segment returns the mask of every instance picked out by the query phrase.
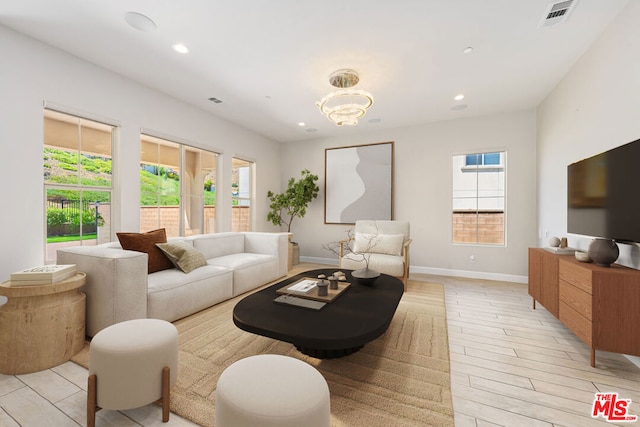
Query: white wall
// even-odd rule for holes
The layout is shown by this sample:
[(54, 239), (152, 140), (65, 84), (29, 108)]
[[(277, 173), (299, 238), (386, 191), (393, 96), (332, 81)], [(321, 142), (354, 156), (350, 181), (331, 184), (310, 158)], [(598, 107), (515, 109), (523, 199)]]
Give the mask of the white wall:
[[(70, 111), (108, 120), (122, 126), (117, 157), (119, 182), (115, 184), (115, 200), (120, 200), (120, 210), (114, 213), (114, 231), (139, 229), (139, 132), (143, 129), (220, 152), (219, 165), (221, 172), (218, 189), (231, 188), (231, 158), (235, 156), (256, 162), (256, 230), (272, 232), (275, 228), (266, 221), (267, 206), (266, 189), (280, 190), (280, 145), (243, 128), (220, 119), (168, 96), (15, 32), (0, 25), (0, 49), (3, 59), (0, 68), (0, 142), (3, 154), (0, 158), (0, 234), (0, 280), (6, 280), (11, 272), (44, 263), (44, 213), (42, 144), (43, 140), (43, 102), (62, 106)], [(224, 212), (219, 219), (219, 231), (229, 230), (231, 225), (230, 212)], [(231, 206), (231, 191), (219, 195), (219, 206)]]
[[(640, 24), (640, 2), (634, 1), (629, 3), (598, 40), (583, 56), (538, 108), (538, 228), (539, 246), (546, 246), (548, 240), (546, 236), (568, 236), (569, 245), (586, 251), (592, 238), (578, 235), (567, 235), (567, 165), (576, 161), (640, 138)], [(620, 245), (621, 255), (619, 262), (640, 269), (640, 257), (637, 245)], [(638, 183), (628, 183), (632, 187)]]
[[(410, 220), (412, 241), (410, 254), (412, 271), (428, 273), (525, 281), (527, 273), (527, 248), (536, 244), (535, 211), (535, 188), (536, 118), (535, 111), (530, 110), (479, 118), (454, 120), (413, 127), (365, 133), (353, 136), (285, 144), (282, 159), (282, 186), (289, 177), (299, 177), (302, 169), (306, 168), (319, 176), (320, 196), (310, 204), (306, 217), (294, 221), (292, 229), (294, 240), (300, 243), (301, 257), (305, 260), (324, 260), (333, 258), (332, 254), (322, 248), (322, 244), (346, 238), (346, 230), (353, 227), (345, 225), (324, 224), (324, 149), (328, 148), (391, 141), (395, 143), (394, 187), (395, 219)], [(469, 152), (497, 151), (504, 149), (507, 153), (506, 175), (507, 179), (507, 247), (455, 245), (451, 243), (452, 171), (452, 155)], [(469, 263), (469, 255), (475, 255), (476, 263)]]

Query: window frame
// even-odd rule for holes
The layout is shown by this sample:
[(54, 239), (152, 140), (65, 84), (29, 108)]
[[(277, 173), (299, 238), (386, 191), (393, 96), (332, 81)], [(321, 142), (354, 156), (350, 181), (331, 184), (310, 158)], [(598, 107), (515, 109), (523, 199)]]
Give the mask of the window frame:
[[(142, 130), (139, 135), (140, 147), (140, 167), (144, 164), (151, 165), (150, 161), (143, 161), (143, 141), (152, 144), (158, 144), (158, 150), (162, 143), (178, 150), (178, 165), (172, 165), (178, 168), (178, 209), (177, 236), (167, 229), (167, 237), (183, 237), (194, 234), (214, 233), (216, 224), (219, 216), (217, 207), (219, 199), (218, 194), (218, 181), (219, 159), (220, 153), (211, 149), (206, 149), (180, 139), (151, 132), (147, 130)], [(205, 205), (204, 185), (206, 181), (202, 182), (202, 196), (187, 192), (188, 167), (187, 163), (187, 150), (212, 154), (215, 159), (214, 185), (216, 194), (214, 208), (213, 230), (206, 223), (205, 207), (213, 205)], [(186, 222), (187, 207), (186, 200), (192, 201), (194, 197), (200, 199), (199, 207), (201, 223), (197, 233), (187, 233)], [(139, 231), (149, 231), (143, 228), (142, 215), (142, 206), (154, 206), (159, 209), (163, 206), (160, 201), (161, 192), (156, 192), (156, 205), (142, 205), (143, 189), (141, 185), (139, 196), (140, 206), (140, 224)], [(158, 214), (156, 228), (167, 228), (168, 224), (163, 224), (161, 214)], [(164, 169), (161, 163), (157, 163), (152, 165)], [(160, 155), (155, 158), (160, 162)]]
[[(451, 194), (451, 244), (457, 245), (499, 247), (507, 247), (507, 171), (506, 164), (507, 150), (503, 148), (498, 149), (484, 150), (452, 154)], [(456, 170), (455, 160), (457, 156), (463, 157), (459, 163), (459, 169), (461, 174), (475, 173), (475, 207), (467, 210), (456, 208), (456, 200), (461, 201), (462, 197), (456, 197), (456, 192), (466, 191), (456, 187), (455, 168)], [(479, 228), (480, 223), (479, 218), (481, 214), (490, 214), (492, 213), (501, 213), (502, 217), (502, 241), (493, 243), (485, 241), (480, 237)], [(475, 241), (462, 241), (456, 238), (456, 233), (460, 231), (456, 226), (456, 213), (475, 213), (476, 217), (475, 224)], [(501, 181), (493, 191), (499, 194), (492, 196), (480, 196), (479, 183), (481, 176), (486, 173), (495, 173), (502, 174)], [(502, 209), (488, 208), (480, 208), (482, 199), (486, 200), (494, 198)], [(486, 164), (484, 156), (499, 154), (498, 164)], [(482, 156), (478, 165), (469, 165), (468, 158), (475, 155)]]
[[(49, 232), (48, 217), (48, 210), (50, 202), (48, 195), (50, 190), (74, 191), (79, 193), (79, 245), (84, 247), (83, 230), (84, 226), (83, 213), (84, 202), (83, 195), (86, 192), (108, 193), (108, 212), (105, 212), (105, 205), (90, 201), (86, 203), (88, 207), (93, 206), (95, 214), (100, 213), (100, 217), (108, 216), (108, 228), (107, 235), (101, 240), (98, 231), (98, 218), (96, 214), (96, 240), (96, 244), (104, 243), (113, 240), (114, 234), (114, 215), (116, 202), (114, 197), (117, 178), (116, 155), (115, 151), (119, 135), (120, 125), (101, 118), (69, 111), (45, 104), (43, 110), (43, 192), (44, 260), (45, 264), (56, 262), (56, 257), (48, 258), (49, 247), (48, 236)], [(110, 128), (110, 146), (109, 151), (111, 171), (111, 177), (109, 185), (82, 185), (83, 169), (82, 165), (82, 157), (86, 152), (83, 148), (83, 129), (98, 129), (102, 127)], [(72, 152), (78, 156), (77, 183), (60, 183), (50, 182), (45, 179), (44, 174), (46, 163), (44, 159), (45, 150), (50, 147), (58, 147), (57, 150)], [(46, 144), (48, 136), (45, 124), (48, 119), (60, 122), (71, 122), (78, 128), (78, 146), (72, 150), (68, 147)]]
[[(232, 176), (233, 174), (233, 170), (238, 169), (237, 163), (246, 163), (249, 171), (249, 175), (247, 179), (249, 187), (248, 197), (234, 196), (232, 189), (231, 200), (231, 231), (253, 231), (255, 227), (255, 174), (256, 162), (241, 156), (233, 156), (231, 160), (232, 162)], [(235, 206), (242, 206), (240, 201), (248, 201), (249, 211), (248, 229), (242, 229), (238, 227), (234, 227), (233, 218), (233, 210)], [(233, 176), (232, 178), (232, 187), (233, 185)]]

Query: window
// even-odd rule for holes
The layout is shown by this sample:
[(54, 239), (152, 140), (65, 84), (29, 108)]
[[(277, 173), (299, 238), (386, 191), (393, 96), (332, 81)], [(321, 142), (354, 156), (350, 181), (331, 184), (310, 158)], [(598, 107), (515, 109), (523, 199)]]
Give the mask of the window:
[(215, 153), (148, 135), (141, 135), (140, 187), (140, 231), (144, 232), (160, 228), (165, 228), (168, 236), (186, 236), (196, 234), (211, 233), (215, 232), (216, 168), (217, 154)]
[(476, 154), (469, 154), (465, 156), (466, 166), (478, 166), (485, 165), (483, 166), (497, 165), (501, 165), (501, 157), (500, 153), (478, 153)]
[(112, 149), (115, 132), (114, 126), (50, 110), (45, 109), (43, 127), (44, 141), (43, 156), (46, 222), (46, 262), (54, 262), (56, 258), (56, 249), (62, 245), (93, 245), (111, 241)]
[(453, 156), (452, 223), (452, 243), (472, 244), (505, 245), (505, 168), (506, 152), (491, 152), (489, 153), (477, 153)]
[(250, 231), (252, 228), (251, 224), (252, 176), (253, 167), (254, 163), (233, 157), (232, 162), (232, 231)]

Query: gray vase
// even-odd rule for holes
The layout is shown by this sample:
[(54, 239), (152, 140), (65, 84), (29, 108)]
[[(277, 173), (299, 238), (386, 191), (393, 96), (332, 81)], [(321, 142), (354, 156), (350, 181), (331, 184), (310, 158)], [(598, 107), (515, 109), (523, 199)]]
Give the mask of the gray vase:
[(362, 269), (356, 270), (351, 273), (352, 277), (360, 284), (369, 285), (373, 284), (376, 279), (380, 276), (380, 273), (376, 271), (371, 269), (366, 268)]
[(605, 267), (609, 267), (611, 263), (615, 262), (619, 255), (619, 248), (613, 239), (596, 238), (590, 243), (588, 251), (589, 257), (593, 260), (594, 264)]

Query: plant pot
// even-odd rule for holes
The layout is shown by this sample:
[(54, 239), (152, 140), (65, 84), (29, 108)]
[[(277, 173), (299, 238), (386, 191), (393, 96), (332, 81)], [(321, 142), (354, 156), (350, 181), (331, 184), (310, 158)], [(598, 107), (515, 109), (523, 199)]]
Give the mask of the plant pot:
[(605, 267), (609, 267), (611, 263), (615, 262), (619, 255), (619, 249), (614, 240), (610, 239), (596, 238), (590, 243), (588, 251), (589, 257), (593, 260), (594, 264)]
[(351, 274), (357, 283), (364, 285), (370, 285), (374, 283), (376, 279), (380, 276), (380, 273), (376, 271), (371, 269), (366, 268), (353, 271)]

